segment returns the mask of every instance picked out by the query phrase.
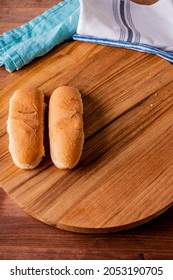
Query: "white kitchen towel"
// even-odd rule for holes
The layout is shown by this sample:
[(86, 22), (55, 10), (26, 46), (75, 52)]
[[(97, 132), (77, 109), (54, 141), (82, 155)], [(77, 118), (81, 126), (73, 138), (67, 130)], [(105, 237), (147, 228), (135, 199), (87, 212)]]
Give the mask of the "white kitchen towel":
[(161, 0), (151, 5), (143, 5), (135, 3), (129, 0), (80, 0), (80, 15), (76, 34), (72, 37), (76, 40), (108, 45), (111, 46), (127, 48), (145, 52), (155, 54), (173, 63), (173, 0)]

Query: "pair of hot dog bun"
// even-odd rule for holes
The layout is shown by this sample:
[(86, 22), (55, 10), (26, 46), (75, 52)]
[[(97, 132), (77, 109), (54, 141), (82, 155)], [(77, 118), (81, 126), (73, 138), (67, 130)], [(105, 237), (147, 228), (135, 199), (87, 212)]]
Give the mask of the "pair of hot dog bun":
[[(40, 162), (45, 154), (44, 147), (44, 110), (45, 106), (44, 100), (44, 96), (40, 91), (34, 90), (16, 90), (10, 100), (9, 113), (7, 124), (7, 131), (9, 135), (9, 148), (13, 161), (19, 168), (26, 169), (34, 169)], [(48, 123), (50, 150), (51, 159), (56, 166), (61, 169), (71, 169), (75, 167), (79, 161), (82, 153), (84, 138), (82, 113), (83, 115), (83, 108), (81, 95), (75, 87), (63, 86), (56, 89), (52, 94), (49, 102)]]

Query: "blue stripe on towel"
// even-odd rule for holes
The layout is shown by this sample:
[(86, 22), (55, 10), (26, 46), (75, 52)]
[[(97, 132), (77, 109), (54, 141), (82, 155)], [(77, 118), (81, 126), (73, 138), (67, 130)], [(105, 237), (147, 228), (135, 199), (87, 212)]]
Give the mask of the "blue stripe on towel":
[(127, 41), (130, 42), (132, 41), (133, 37), (133, 32), (128, 23), (125, 16), (125, 4), (124, 0), (120, 0), (120, 13), (122, 21), (124, 25), (127, 29), (128, 33)]
[(125, 42), (116, 40), (112, 40), (104, 38), (100, 38), (89, 36), (82, 36), (76, 33), (76, 34), (73, 35), (73, 39), (76, 40), (80, 41), (93, 43), (100, 44), (117, 47), (126, 48), (139, 51), (157, 55), (172, 63), (173, 63), (173, 52), (169, 51), (165, 51), (155, 47), (150, 46), (146, 44), (141, 44), (143, 43), (138, 44), (129, 42)]

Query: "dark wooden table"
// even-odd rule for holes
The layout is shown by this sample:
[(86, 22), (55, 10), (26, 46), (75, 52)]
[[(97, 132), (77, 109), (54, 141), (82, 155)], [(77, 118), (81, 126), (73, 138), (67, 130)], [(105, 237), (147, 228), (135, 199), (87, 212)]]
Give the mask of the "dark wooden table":
[[(122, 259), (120, 260), (129, 259), (153, 259), (157, 260), (162, 259), (173, 259), (173, 207), (155, 219), (139, 227), (126, 231), (113, 234), (92, 235), (72, 233), (51, 227), (40, 222), (23, 212), (7, 195), (1, 187), (0, 189), (0, 259), (86, 259)], [(28, 0), (18, 1), (0, 0), (0, 7), (1, 11), (0, 18), (0, 33), (12, 28), (16, 27), (31, 19), (48, 8), (58, 3), (58, 0), (47, 1), (45, 0)], [(0, 69), (0, 84), (10, 75), (2, 66)]]

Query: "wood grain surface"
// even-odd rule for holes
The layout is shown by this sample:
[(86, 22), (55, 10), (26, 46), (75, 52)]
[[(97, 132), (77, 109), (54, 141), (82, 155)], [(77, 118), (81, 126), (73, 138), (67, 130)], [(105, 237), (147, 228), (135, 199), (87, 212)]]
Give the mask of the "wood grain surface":
[(79, 234), (61, 230), (47, 225), (35, 219), (28, 215), (19, 208), (14, 203), (1, 188), (0, 190), (0, 214), (0, 259), (42, 259), (55, 259), (59, 260), (63, 259), (86, 260), (116, 259), (127, 260), (148, 260), (152, 259), (156, 260), (165, 259), (165, 260), (173, 258), (173, 244), (172, 239), (173, 225), (173, 221), (172, 217), (173, 213), (172, 208), (168, 210), (163, 214), (150, 222), (136, 228), (121, 232), (97, 235)]
[[(5, 250), (1, 250), (1, 258), (30, 258), (41, 258), (43, 259), (48, 257), (53, 259), (66, 258), (100, 259), (101, 258), (107, 259), (116, 258), (121, 259), (125, 258), (134, 259), (152, 258), (156, 259), (163, 258), (172, 258), (172, 249), (171, 245), (173, 228), (172, 219), (172, 208), (155, 220), (135, 229), (121, 233), (97, 236), (77, 235), (49, 227), (35, 220), (16, 207), (3, 191), (0, 191), (0, 198), (3, 203), (1, 205), (1, 226), (0, 231), (1, 241), (0, 245)], [(10, 75), (1, 69), (1, 74), (2, 81), (8, 74), (8, 80), (3, 84), (3, 88), (8, 86), (11, 81), (16, 86), (24, 74), (34, 66), (38, 66), (42, 59), (38, 59), (29, 66), (20, 71)], [(148, 102), (145, 108), (154, 110), (159, 109), (158, 105), (154, 107), (154, 101), (158, 100), (158, 94), (154, 93), (143, 99)], [(170, 109), (163, 109), (164, 105), (161, 109), (164, 117), (162, 119), (161, 123), (163, 123), (167, 114)], [(158, 84), (161, 83), (161, 78), (166, 69), (159, 75), (161, 68), (159, 68), (156, 78), (158, 77)], [(54, 247), (54, 242), (61, 242), (60, 250)], [(148, 56), (144, 59), (143, 53), (139, 60), (149, 60)], [(38, 241), (38, 231), (42, 233), (42, 238)], [(47, 233), (51, 237), (52, 242), (46, 240)], [(123, 111), (117, 118), (119, 121), (124, 114)], [(167, 103), (166, 98), (170, 100), (169, 93), (165, 99), (165, 107)], [(20, 236), (20, 242), (16, 244), (16, 239)], [(28, 236), (32, 243), (27, 244)], [(129, 128), (130, 122), (126, 133), (130, 134)], [(133, 108), (138, 108), (138, 105), (143, 102), (139, 100), (139, 104)], [(155, 66), (161, 64), (159, 59)], [(144, 132), (147, 126), (144, 121)], [(99, 52), (103, 51), (102, 47), (99, 47)], [(124, 111), (128, 113), (132, 110), (128, 109)], [(127, 143), (132, 138), (126, 138)], [(74, 82), (70, 79), (69, 85)], [(87, 135), (90, 140), (90, 134), (92, 131)], [(57, 52), (57, 50), (53, 50), (53, 54)], [(157, 120), (153, 119), (153, 128), (155, 121)], [(40, 244), (44, 239), (44, 245)], [(131, 137), (134, 133), (132, 128)], [(144, 114), (149, 111), (144, 110)], [(151, 113), (148, 122), (151, 119)], [(161, 117), (159, 113), (158, 120)], [(124, 132), (126, 131), (126, 127), (124, 127)], [(59, 47), (58, 52), (62, 49)], [(162, 156), (165, 152), (164, 148)], [(7, 235), (9, 240), (7, 243)], [(167, 64), (166, 67), (170, 68)], [(96, 126), (99, 125), (98, 121)], [(7, 93), (10, 88), (9, 86)], [(73, 248), (75, 248), (76, 253)]]
[[(69, 42), (60, 46), (46, 56), (26, 67), (27, 71), (20, 71), (17, 79), (13, 81), (7, 80), (8, 84), (1, 89), (0, 129), (2, 150), (0, 159), (1, 163), (0, 177), (2, 186), (19, 205), (27, 212), (38, 219), (53, 226), (69, 230), (81, 232), (108, 232), (126, 229), (140, 224), (156, 216), (173, 204), (173, 193), (172, 171), (173, 163), (172, 137), (173, 131), (172, 65), (155, 56), (127, 50), (76, 42)], [(49, 153), (48, 130), (45, 120), (45, 151), (46, 155), (39, 167), (31, 171), (18, 169), (12, 161), (8, 149), (8, 137), (6, 131), (6, 124), (8, 116), (9, 100), (14, 91), (18, 88), (32, 88), (41, 90), (45, 95), (45, 100), (49, 98), (54, 89), (62, 85), (69, 85), (78, 88), (82, 95), (84, 111), (84, 126), (85, 142), (82, 158), (79, 165), (74, 170), (66, 171), (58, 170), (51, 162)]]

